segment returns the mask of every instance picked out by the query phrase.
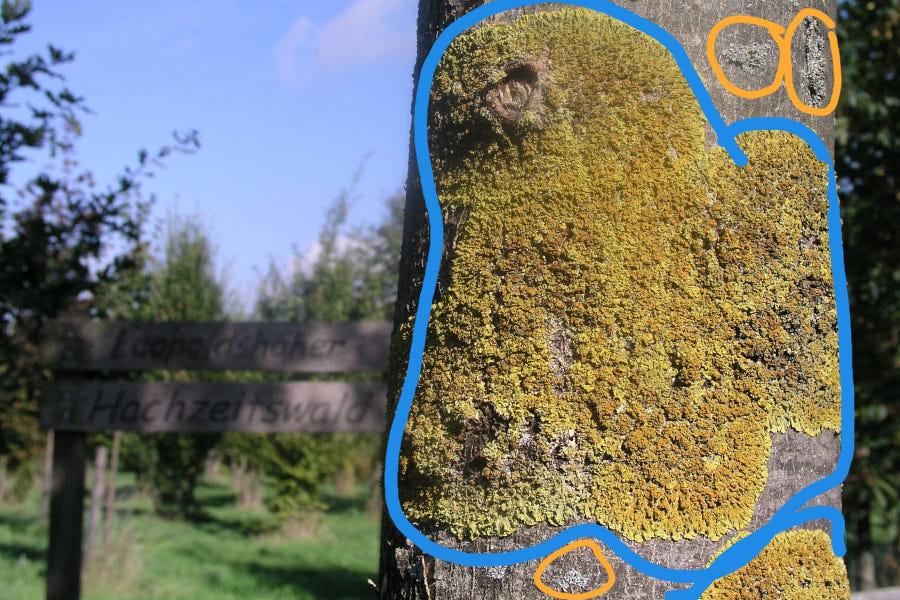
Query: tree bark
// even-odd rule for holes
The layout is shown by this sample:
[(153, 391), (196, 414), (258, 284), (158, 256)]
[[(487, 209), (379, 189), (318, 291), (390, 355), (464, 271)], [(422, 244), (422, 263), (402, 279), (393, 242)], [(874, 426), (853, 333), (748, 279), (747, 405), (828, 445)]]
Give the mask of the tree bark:
[[(706, 57), (706, 37), (713, 25), (727, 16), (742, 14), (757, 16), (787, 26), (799, 8), (794, 0), (775, 0), (765, 3), (754, 0), (617, 0), (617, 4), (647, 18), (671, 33), (684, 47), (726, 123), (757, 116), (782, 116), (806, 124), (831, 148), (833, 144), (833, 117), (813, 117), (795, 109), (783, 87), (765, 98), (748, 101), (730, 93), (717, 81)], [(384, 514), (378, 591), (380, 599), (456, 599), (547, 598), (531, 581), (539, 561), (489, 569), (470, 568), (434, 559), (409, 543)], [(754, 505), (752, 517), (744, 531), (756, 530), (790, 497), (806, 485), (832, 472), (840, 449), (840, 433), (826, 427), (812, 435), (788, 426), (767, 433), (771, 444), (765, 464), (766, 482)], [(397, 400), (408, 357), (403, 329), (415, 312), (423, 276), (429, 232), (415, 158), (410, 154), (399, 291), (395, 319), (395, 346), (389, 371), (389, 397)], [(779, 56), (764, 30), (737, 26), (720, 35), (716, 53), (733, 83), (748, 89), (764, 87), (772, 79)], [(811, 105), (826, 102), (832, 84), (823, 24), (810, 22), (801, 27), (791, 48), (796, 84), (801, 98)], [(679, 541), (659, 537), (641, 541), (624, 539), (636, 552), (659, 564), (680, 568), (701, 568), (732, 539), (732, 533), (716, 540), (701, 536)], [(418, 27), (418, 54), (413, 81), (418, 82), (420, 66), (435, 39), (452, 21), (484, 2), (477, 0), (420, 0)], [(685, 587), (645, 576), (602, 547), (616, 574), (616, 583), (605, 598), (626, 599), (662, 599), (666, 591)], [(562, 524), (545, 522), (519, 527), (509, 535), (477, 535), (466, 544), (467, 551), (500, 551), (533, 545), (576, 522), (593, 520), (575, 517)], [(573, 593), (594, 587), (606, 577), (588, 552), (571, 553), (548, 575), (561, 587), (567, 577)], [(437, 299), (448, 289), (456, 255), (450, 240), (465, 232), (457, 216), (444, 210), (444, 250)], [(501, 415), (485, 411), (480, 436), (458, 434), (463, 456), (477, 456), (503, 426)], [(437, 515), (432, 523), (420, 527), (431, 539), (459, 548), (463, 542)], [(429, 134), (433, 157), (454, 133), (440, 129), (445, 120), (431, 114)], [(491, 21), (515, 24), (526, 13), (567, 9), (565, 4), (547, 4), (494, 16)], [(416, 497), (421, 480), (400, 477), (400, 500)], [(840, 488), (826, 493), (812, 503), (840, 508)], [(835, 0), (826, 0), (815, 7), (835, 17)], [(558, 354), (567, 353), (565, 332), (557, 337)], [(541, 65), (542, 56), (526, 56), (515, 60)], [(816, 522), (806, 528), (829, 531), (828, 523)], [(707, 126), (707, 151), (712, 152), (714, 136)], [(556, 48), (548, 50), (551, 79)], [(481, 96), (491, 111), (490, 92)], [(562, 300), (573, 306), (579, 299), (571, 296)], [(490, 382), (491, 374), (486, 370), (481, 379)], [(534, 228), (543, 225), (535, 215)]]

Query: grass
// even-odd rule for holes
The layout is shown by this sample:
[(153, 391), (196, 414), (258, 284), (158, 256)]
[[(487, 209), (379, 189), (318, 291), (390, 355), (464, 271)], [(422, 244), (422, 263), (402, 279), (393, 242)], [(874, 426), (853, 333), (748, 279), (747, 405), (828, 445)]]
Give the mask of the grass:
[[(121, 477), (120, 494), (128, 497), (117, 504), (118, 517), (107, 547), (96, 553), (84, 582), (83, 600), (146, 600), (157, 599), (186, 600), (316, 600), (321, 599), (350, 600), (375, 598), (367, 579), (375, 579), (377, 568), (379, 518), (365, 507), (370, 491), (359, 487), (354, 492), (339, 495), (332, 490), (328, 498), (331, 508), (286, 527), (267, 511), (236, 508), (234, 494), (224, 482), (204, 481), (197, 493), (207, 518), (194, 522), (163, 519), (152, 514), (149, 499), (129, 493), (133, 488), (127, 477)], [(37, 517), (37, 498), (18, 506), (0, 505), (0, 600), (42, 599), (44, 595), (46, 528)]]

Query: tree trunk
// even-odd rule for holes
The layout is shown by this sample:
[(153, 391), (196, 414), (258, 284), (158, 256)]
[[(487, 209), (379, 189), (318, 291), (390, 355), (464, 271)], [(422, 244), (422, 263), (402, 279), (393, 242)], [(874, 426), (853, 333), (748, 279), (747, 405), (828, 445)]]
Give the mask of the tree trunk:
[(262, 477), (262, 472), (260, 466), (253, 464), (249, 464), (246, 459), (242, 459), (232, 468), (232, 484), (238, 493), (237, 504), (239, 507), (257, 509), (263, 506)]
[[(828, 248), (825, 170), (805, 146), (785, 134), (747, 133), (737, 140), (751, 161), (747, 172), (732, 168), (670, 57), (649, 37), (611, 18), (558, 3), (498, 14), (468, 31), (444, 55), (432, 91), (428, 137), (444, 226), (443, 252), (421, 373), (404, 440), (399, 480), (400, 500), (409, 519), (434, 542), (472, 552), (496, 552), (532, 546), (577, 523), (595, 522), (610, 528), (630, 549), (659, 566), (700, 570), (737, 539), (758, 529), (799, 490), (833, 472), (841, 446), (835, 300)], [(663, 27), (683, 46), (726, 124), (756, 116), (788, 117), (811, 128), (832, 149), (833, 117), (814, 117), (796, 109), (784, 88), (752, 101), (732, 94), (717, 80), (706, 57), (707, 33), (723, 18), (747, 13), (787, 27), (799, 9), (794, 1), (717, 0), (713, 1), (620, 0), (616, 3)], [(384, 514), (378, 588), (381, 599), (546, 599), (533, 580), (539, 561), (477, 569), (435, 559), (411, 544)], [(817, 520), (776, 538), (742, 573), (719, 581), (705, 597), (776, 597), (786, 589), (828, 589), (823, 598), (849, 598), (846, 574), (827, 541), (828, 521)], [(411, 151), (394, 343), (388, 383), (395, 402), (405, 374), (410, 328), (423, 280), (429, 231), (415, 159)], [(763, 28), (740, 26), (727, 29), (717, 38), (716, 55), (730, 81), (744, 89), (763, 88), (773, 80), (780, 53)], [(807, 19), (794, 36), (791, 58), (798, 97), (811, 107), (827, 104), (832, 86), (826, 24)], [(610, 577), (591, 552), (581, 548), (552, 563), (542, 580), (552, 590), (577, 594), (600, 586)], [(616, 580), (604, 598), (658, 599), (687, 585), (647, 577), (599, 542)], [(483, 3), (477, 0), (420, 0), (415, 82), (429, 48), (450, 22)], [(790, 574), (793, 559), (824, 565), (810, 582)], [(836, 487), (809, 503), (840, 508), (840, 490)], [(834, 17), (834, 0), (818, 8)]]

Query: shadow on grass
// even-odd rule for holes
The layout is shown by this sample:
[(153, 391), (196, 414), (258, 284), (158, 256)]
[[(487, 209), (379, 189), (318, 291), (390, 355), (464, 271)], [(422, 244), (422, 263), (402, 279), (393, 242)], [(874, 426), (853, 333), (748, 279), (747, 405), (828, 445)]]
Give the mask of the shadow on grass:
[[(231, 533), (242, 536), (256, 536), (276, 532), (283, 523), (271, 513), (263, 509), (257, 510), (240, 509), (235, 507), (236, 494), (226, 485), (215, 482), (204, 482), (198, 488), (197, 497), (198, 512), (191, 515), (188, 520), (194, 525), (210, 534)], [(325, 511), (329, 514), (354, 513), (363, 513), (366, 509), (367, 497), (362, 495), (353, 496), (333, 494), (326, 494), (324, 500), (327, 506)]]
[(366, 508), (368, 497), (358, 496), (353, 497), (341, 495), (327, 495), (324, 500), (327, 505), (326, 512), (331, 513), (364, 512)]
[(374, 588), (367, 583), (367, 579), (373, 575), (347, 569), (331, 567), (319, 569), (270, 565), (255, 561), (231, 562), (230, 568), (250, 576), (256, 580), (260, 587), (275, 590), (294, 589), (298, 592), (306, 592), (315, 598), (325, 598), (337, 600), (374, 600), (376, 596)]
[(0, 542), (0, 556), (6, 556), (13, 562), (20, 560), (24, 557), (26, 560), (41, 562), (45, 561), (46, 530), (36, 517), (32, 517), (5, 513), (0, 513), (0, 529), (7, 529), (19, 533), (24, 531), (29, 532), (28, 538), (33, 538), (33, 541), (22, 541)]
[[(252, 589), (257, 597), (268, 597), (270, 593), (278, 597), (327, 599), (332, 600), (376, 600), (375, 589), (366, 581), (376, 575), (363, 569), (357, 569), (331, 564), (309, 564), (310, 556), (305, 559), (287, 554), (274, 554), (264, 550), (252, 556), (237, 558), (214, 557), (214, 561), (236, 577), (224, 581), (215, 576), (206, 578), (211, 593), (218, 592), (234, 593), (239, 590)], [(178, 555), (184, 559), (199, 564), (213, 560), (209, 554), (194, 547), (185, 547), (177, 550)], [(292, 561), (301, 562), (294, 567)], [(248, 586), (248, 580), (253, 582)]]
[(31, 562), (43, 562), (47, 559), (45, 549), (41, 546), (32, 544), (14, 543), (4, 543), (0, 542), (0, 556), (4, 555), (8, 557), (10, 562), (16, 562), (24, 558)]
[(256, 514), (244, 512), (233, 516), (227, 516), (220, 514), (213, 514), (205, 510), (191, 517), (190, 521), (192, 525), (209, 534), (218, 535), (225, 533), (229, 533), (244, 537), (261, 535), (275, 531), (280, 527), (279, 521), (267, 513), (261, 513)]
[(29, 516), (3, 511), (5, 512), (0, 512), (0, 527), (7, 527), (12, 530), (17, 531), (28, 530), (37, 527), (39, 524), (39, 519), (35, 516)]
[(202, 481), (197, 487), (195, 493), (197, 502), (205, 508), (224, 508), (234, 506), (236, 501), (236, 493), (228, 486), (224, 484), (216, 482)]

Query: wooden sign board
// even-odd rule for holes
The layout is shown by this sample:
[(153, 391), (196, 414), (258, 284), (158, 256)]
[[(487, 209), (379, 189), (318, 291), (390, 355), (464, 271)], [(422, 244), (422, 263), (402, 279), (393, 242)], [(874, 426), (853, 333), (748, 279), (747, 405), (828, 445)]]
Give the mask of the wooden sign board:
[[(386, 426), (386, 394), (384, 382), (291, 382), (269, 383), (217, 382), (118, 382), (83, 379), (76, 381), (58, 381), (43, 386), (40, 405), (40, 418), (43, 428), (57, 431), (53, 460), (54, 477), (51, 498), (47, 586), (47, 600), (78, 600), (80, 588), (86, 432), (111, 431), (163, 432), (383, 432)], [(391, 323), (379, 322), (319, 323), (235, 322), (120, 322), (68, 318), (49, 323), (40, 352), (43, 365), (60, 373), (103, 371), (212, 370), (335, 373), (357, 372), (380, 376), (387, 368)]]
[(149, 432), (214, 432), (231, 431), (276, 433), (299, 432), (383, 432), (385, 427), (386, 391), (382, 382), (353, 383), (341, 382), (232, 383), (110, 382), (78, 382), (54, 382), (43, 387), (40, 405), (41, 425), (48, 429), (89, 432), (114, 430)]
[(180, 369), (191, 370), (242, 370), (317, 373), (352, 372), (383, 372), (387, 366), (391, 324), (384, 322), (315, 323), (241, 322), (125, 322), (90, 320), (60, 320), (48, 324), (47, 341), (41, 348), (42, 361), (49, 368), (72, 371), (108, 370), (115, 371)]

